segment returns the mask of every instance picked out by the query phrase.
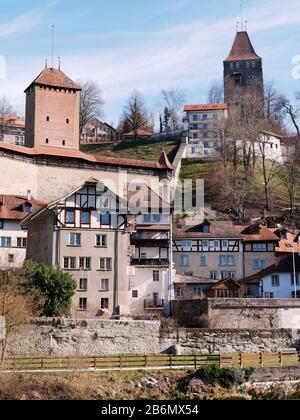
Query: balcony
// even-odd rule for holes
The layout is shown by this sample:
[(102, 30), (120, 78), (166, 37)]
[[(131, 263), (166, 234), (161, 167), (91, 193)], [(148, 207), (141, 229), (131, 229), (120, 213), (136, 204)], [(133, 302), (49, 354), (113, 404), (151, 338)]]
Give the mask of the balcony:
[(135, 266), (146, 267), (169, 267), (169, 260), (167, 259), (144, 259), (132, 258), (131, 263), (131, 265)]
[(144, 306), (145, 310), (164, 310), (164, 300), (157, 299), (155, 300), (151, 299), (153, 300), (145, 300), (144, 302)]
[(149, 248), (153, 247), (164, 248), (169, 248), (170, 244), (170, 243), (169, 239), (148, 239), (137, 237), (132, 237), (131, 240), (131, 245), (133, 245), (138, 248), (142, 247)]

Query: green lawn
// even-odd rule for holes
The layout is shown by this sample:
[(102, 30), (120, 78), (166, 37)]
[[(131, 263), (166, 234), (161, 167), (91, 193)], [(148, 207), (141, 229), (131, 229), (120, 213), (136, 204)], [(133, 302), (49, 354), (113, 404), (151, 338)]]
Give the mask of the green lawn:
[(153, 161), (158, 161), (163, 150), (165, 150), (171, 162), (173, 161), (179, 148), (180, 142), (176, 140), (165, 140), (160, 142), (148, 140), (141, 140), (143, 141), (131, 142), (121, 142), (113, 144), (89, 145), (81, 145), (81, 151), (86, 153), (108, 157), (112, 157), (134, 159)]

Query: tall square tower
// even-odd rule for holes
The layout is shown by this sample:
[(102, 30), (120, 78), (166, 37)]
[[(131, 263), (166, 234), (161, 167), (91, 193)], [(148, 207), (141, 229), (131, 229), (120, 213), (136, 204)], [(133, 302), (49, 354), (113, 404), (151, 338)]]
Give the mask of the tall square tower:
[(25, 146), (32, 148), (40, 146), (79, 150), (79, 143), (80, 96), (81, 88), (59, 69), (49, 68), (45, 68), (42, 72), (30, 85), (25, 91), (26, 97), (26, 125)]

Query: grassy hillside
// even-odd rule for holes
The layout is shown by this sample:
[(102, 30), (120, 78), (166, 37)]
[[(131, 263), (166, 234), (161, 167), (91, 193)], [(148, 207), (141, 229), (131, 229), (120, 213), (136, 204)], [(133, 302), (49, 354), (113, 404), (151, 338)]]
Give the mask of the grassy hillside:
[(167, 140), (161, 141), (141, 140), (143, 141), (131, 142), (121, 142), (113, 144), (89, 145), (82, 145), (80, 150), (86, 153), (110, 157), (127, 158), (154, 161), (158, 161), (163, 150), (165, 150), (171, 162), (173, 161), (175, 157), (180, 144), (178, 140)]

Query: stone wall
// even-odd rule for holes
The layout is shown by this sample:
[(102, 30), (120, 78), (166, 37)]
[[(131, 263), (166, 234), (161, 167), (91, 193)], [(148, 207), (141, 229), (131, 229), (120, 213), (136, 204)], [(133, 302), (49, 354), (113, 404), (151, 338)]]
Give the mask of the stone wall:
[(188, 327), (206, 327), (214, 329), (226, 329), (230, 328), (237, 329), (289, 329), (295, 329), (300, 328), (300, 300), (296, 300), (288, 299), (284, 300), (270, 299), (215, 299), (211, 299), (176, 301), (172, 304), (174, 317), (179, 321), (180, 325)]
[(185, 354), (216, 352), (266, 352), (300, 348), (300, 330), (222, 330), (190, 329), (161, 326), (159, 321), (102, 321), (98, 320), (78, 321), (67, 320), (63, 321), (49, 322), (40, 321), (30, 325), (23, 331), (9, 336), (8, 345), (8, 355), (57, 355), (61, 356), (90, 355), (135, 354), (152, 354), (166, 352), (173, 352), (175, 347), (180, 353)]

